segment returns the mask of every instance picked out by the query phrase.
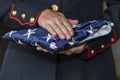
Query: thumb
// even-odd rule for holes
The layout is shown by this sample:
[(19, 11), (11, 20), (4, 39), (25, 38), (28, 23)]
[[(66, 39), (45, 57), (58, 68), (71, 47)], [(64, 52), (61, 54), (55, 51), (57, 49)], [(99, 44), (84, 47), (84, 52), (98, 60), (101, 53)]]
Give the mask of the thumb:
[(69, 23), (72, 25), (76, 25), (80, 22), (77, 20), (76, 20), (68, 19)]

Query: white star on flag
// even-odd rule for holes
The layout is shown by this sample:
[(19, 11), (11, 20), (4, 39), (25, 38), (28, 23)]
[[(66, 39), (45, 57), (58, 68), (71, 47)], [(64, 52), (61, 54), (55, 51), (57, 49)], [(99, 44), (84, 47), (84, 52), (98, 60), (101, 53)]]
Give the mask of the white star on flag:
[(36, 42), (35, 43), (31, 45), (35, 46), (40, 46), (36, 43), (38, 42)]
[(91, 21), (88, 21), (91, 23), (98, 22), (95, 20)]
[(88, 34), (89, 32), (91, 36), (92, 35), (99, 29), (93, 29), (93, 28), (90, 24), (90, 30), (87, 30)]
[(82, 27), (80, 23), (79, 25), (72, 25), (72, 28), (77, 28), (75, 27), (81, 28)]
[(54, 35), (53, 37), (52, 35), (48, 33), (48, 35), (44, 37), (41, 38), (46, 38), (46, 42), (47, 42), (51, 39), (56, 40)]
[(23, 36), (27, 36), (27, 39), (29, 39), (32, 34), (35, 34), (35, 31), (38, 29), (32, 29), (34, 30), (28, 29), (27, 33), (23, 34)]
[(23, 43), (22, 43), (19, 39), (17, 43), (23, 45), (25, 44)]
[(10, 39), (11, 38), (13, 33), (16, 33), (18, 31), (11, 31), (9, 34)]
[(80, 32), (80, 31), (84, 33), (85, 36), (86, 34), (86, 30), (77, 30), (74, 32)]
[(74, 32), (80, 32), (82, 30), (77, 30)]
[(90, 30), (87, 30), (88, 33), (93, 34), (93, 28), (90, 24)]
[(67, 42), (71, 45), (69, 46), (72, 46), (78, 43), (80, 41), (76, 41), (72, 36), (72, 42)]
[(51, 42), (50, 44), (50, 48), (54, 50), (57, 50), (58, 48), (57, 44), (55, 42)]

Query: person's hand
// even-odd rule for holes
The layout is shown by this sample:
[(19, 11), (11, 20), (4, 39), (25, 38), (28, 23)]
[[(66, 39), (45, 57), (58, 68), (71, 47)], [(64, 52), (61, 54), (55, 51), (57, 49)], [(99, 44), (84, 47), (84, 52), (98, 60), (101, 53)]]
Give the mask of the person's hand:
[[(40, 16), (38, 20), (38, 24), (43, 28), (47, 30), (49, 32), (54, 36), (58, 35), (61, 39), (70, 39), (74, 34), (73, 30), (72, 29), (72, 25), (74, 25), (78, 24), (78, 20), (74, 20), (65, 18), (65, 17), (62, 13), (53, 11), (49, 9), (47, 9), (43, 11)], [(36, 47), (36, 50), (47, 52), (49, 53), (50, 52), (46, 49), (40, 46)]]
[(60, 54), (69, 55), (82, 53), (84, 50), (88, 48), (89, 47), (85, 44), (82, 45), (77, 47), (70, 48), (70, 49), (59, 52), (58, 53)]
[(74, 34), (72, 27), (72, 25), (74, 25), (78, 24), (78, 20), (71, 20), (66, 18), (62, 13), (53, 11), (54, 10), (47, 9), (43, 11), (42, 11), (40, 16), (38, 20), (38, 22), (39, 26), (40, 26), (45, 29), (51, 34), (54, 36), (58, 36), (62, 39), (68, 39), (66, 40), (70, 39), (71, 39), (71, 38)]

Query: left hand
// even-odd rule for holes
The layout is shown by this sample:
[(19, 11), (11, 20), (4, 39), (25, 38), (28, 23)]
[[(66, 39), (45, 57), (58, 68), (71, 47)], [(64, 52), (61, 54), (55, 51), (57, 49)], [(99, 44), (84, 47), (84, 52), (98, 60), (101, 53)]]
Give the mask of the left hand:
[(77, 47), (70, 48), (70, 49), (59, 52), (58, 53), (58, 54), (62, 54), (69, 55), (82, 53), (88, 46), (85, 44), (82, 45)]

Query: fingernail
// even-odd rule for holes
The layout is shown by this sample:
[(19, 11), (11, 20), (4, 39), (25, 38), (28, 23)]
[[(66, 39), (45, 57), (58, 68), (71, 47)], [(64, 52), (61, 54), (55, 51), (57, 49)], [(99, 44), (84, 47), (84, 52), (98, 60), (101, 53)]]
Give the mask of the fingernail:
[(65, 36), (63, 35), (60, 36), (61, 39), (65, 39)]
[(70, 40), (71, 38), (71, 36), (67, 36), (67, 40)]
[(58, 33), (53, 33), (53, 36), (56, 36), (57, 34)]
[(73, 36), (74, 34), (73, 30), (72, 32), (71, 30), (70, 35)]

